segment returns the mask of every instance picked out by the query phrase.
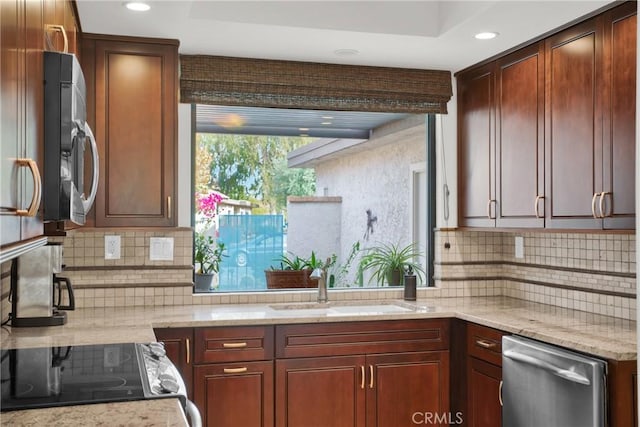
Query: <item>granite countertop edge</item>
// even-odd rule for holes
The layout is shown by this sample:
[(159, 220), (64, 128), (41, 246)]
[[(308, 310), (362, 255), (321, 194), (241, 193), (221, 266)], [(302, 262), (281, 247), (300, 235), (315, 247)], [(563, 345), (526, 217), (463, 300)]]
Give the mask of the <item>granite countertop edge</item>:
[(411, 308), (411, 311), (383, 313), (335, 313), (329, 316), (314, 310), (295, 309), (282, 309), (283, 304), (247, 304), (201, 305), (113, 308), (87, 308), (69, 312), (67, 325), (44, 328), (2, 328), (0, 348), (15, 348), (129, 342), (144, 342), (155, 341), (154, 328), (206, 327), (250, 325), (265, 325), (406, 319), (445, 318), (457, 318), (493, 328), (543, 341), (610, 360), (636, 360), (636, 321), (622, 319), (500, 296), (496, 297), (452, 298), (432, 298), (410, 302), (399, 300), (371, 301), (350, 301), (349, 305), (357, 307), (375, 304), (388, 304)]

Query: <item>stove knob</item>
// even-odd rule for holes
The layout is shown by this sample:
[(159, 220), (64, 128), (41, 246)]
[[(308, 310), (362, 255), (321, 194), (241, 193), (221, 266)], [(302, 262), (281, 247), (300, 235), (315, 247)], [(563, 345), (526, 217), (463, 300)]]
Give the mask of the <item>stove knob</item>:
[(150, 349), (152, 356), (153, 356), (157, 359), (166, 356), (166, 352), (163, 346), (151, 346), (150, 344)]
[(177, 393), (179, 390), (179, 386), (177, 382), (173, 379), (165, 378), (166, 379), (161, 379), (160, 384), (160, 385), (162, 389), (165, 393)]

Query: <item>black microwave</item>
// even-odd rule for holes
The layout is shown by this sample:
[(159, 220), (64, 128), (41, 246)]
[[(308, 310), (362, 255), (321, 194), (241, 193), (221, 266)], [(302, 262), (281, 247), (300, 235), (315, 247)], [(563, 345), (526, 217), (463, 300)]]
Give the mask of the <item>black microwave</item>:
[[(86, 119), (86, 88), (83, 73), (75, 55), (57, 52), (44, 52), (44, 158), (43, 191), (44, 221), (69, 220), (82, 226), (85, 222), (87, 214), (95, 199), (98, 183), (98, 152), (95, 139)], [(85, 147), (88, 141), (91, 154), (90, 164), (92, 180), (89, 194), (85, 195)]]

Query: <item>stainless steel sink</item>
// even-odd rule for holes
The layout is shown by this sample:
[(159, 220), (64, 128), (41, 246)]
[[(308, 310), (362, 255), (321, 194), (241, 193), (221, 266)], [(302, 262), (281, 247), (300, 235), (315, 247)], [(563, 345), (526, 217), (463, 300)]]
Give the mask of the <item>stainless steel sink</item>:
[(336, 301), (338, 302), (318, 303), (306, 303), (274, 304), (269, 306), (275, 310), (289, 313), (299, 311), (307, 315), (311, 315), (315, 314), (320, 315), (334, 316), (343, 315), (369, 315), (395, 313), (403, 313), (415, 311), (412, 308), (406, 307), (394, 302), (386, 302), (382, 301), (378, 302), (348, 301)]

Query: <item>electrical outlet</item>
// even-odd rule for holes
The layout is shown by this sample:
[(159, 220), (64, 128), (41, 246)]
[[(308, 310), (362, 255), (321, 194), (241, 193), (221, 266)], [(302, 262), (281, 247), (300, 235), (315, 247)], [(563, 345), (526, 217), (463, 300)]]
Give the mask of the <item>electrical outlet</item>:
[(121, 237), (118, 235), (104, 235), (104, 246), (105, 250), (104, 252), (104, 256), (106, 260), (116, 260), (121, 258)]
[(516, 236), (515, 239), (515, 258), (520, 258), (518, 259), (524, 258), (524, 238), (521, 236)]

